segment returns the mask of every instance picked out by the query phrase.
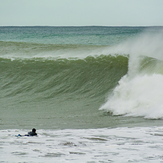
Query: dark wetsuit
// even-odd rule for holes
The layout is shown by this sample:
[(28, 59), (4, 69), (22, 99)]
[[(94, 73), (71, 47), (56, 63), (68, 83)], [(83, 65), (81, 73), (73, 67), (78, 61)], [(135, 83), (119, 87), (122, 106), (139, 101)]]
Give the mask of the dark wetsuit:
[(24, 135), (22, 135), (18, 134), (17, 137), (20, 136), (37, 136), (36, 129), (34, 128), (33, 127), (32, 132), (28, 132), (28, 134)]
[(33, 132), (27, 132), (29, 133), (24, 136), (37, 136), (37, 133)]
[(36, 129), (34, 128), (33, 127), (32, 132), (28, 132), (28, 134), (24, 136), (37, 136)]

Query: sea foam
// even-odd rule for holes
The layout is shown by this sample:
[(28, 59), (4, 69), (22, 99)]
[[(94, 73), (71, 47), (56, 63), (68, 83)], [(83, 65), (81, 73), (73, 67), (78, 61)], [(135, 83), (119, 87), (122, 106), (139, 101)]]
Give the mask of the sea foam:
[(52, 162), (62, 163), (93, 162), (114, 162), (118, 163), (125, 162), (143, 162), (158, 162), (162, 161), (162, 143), (163, 127), (136, 127), (132, 128), (120, 127), (118, 128), (113, 128), (91, 129), (81, 129), (51, 130), (37, 130), (38, 136), (36, 137), (17, 137), (13, 135), (17, 134), (22, 133), (22, 134), (28, 132), (25, 130), (0, 130), (1, 145), (0, 152), (0, 162), (6, 162), (10, 163), (17, 162), (21, 162), (42, 163), (47, 162), (54, 163)]
[(108, 101), (99, 109), (104, 109), (104, 107), (107, 111), (111, 111), (114, 115), (125, 115), (123, 114), (130, 116), (143, 116), (146, 118), (162, 118), (163, 116), (163, 105), (162, 101), (163, 93), (163, 76), (159, 74), (155, 74), (151, 75), (137, 76), (131, 79), (130, 79), (126, 76), (125, 76), (119, 81), (119, 85), (114, 89), (113, 94), (108, 99)]
[(105, 104), (100, 107), (100, 110), (104, 109), (105, 110), (113, 113), (113, 115), (139, 116), (147, 118), (163, 118), (163, 104), (162, 100), (163, 94), (163, 72), (162, 74), (163, 57), (162, 52), (163, 54), (163, 31), (159, 31), (159, 32), (151, 34), (147, 33), (141, 35), (118, 46), (117, 45), (117, 49), (118, 53), (124, 53), (129, 54), (128, 74), (121, 78), (118, 84), (113, 91), (109, 96)]

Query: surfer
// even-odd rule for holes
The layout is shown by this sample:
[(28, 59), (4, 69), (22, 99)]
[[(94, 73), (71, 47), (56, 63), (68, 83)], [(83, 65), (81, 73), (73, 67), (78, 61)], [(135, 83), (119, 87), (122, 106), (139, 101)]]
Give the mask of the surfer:
[(29, 133), (24, 136), (37, 136), (36, 129), (34, 128), (33, 127), (32, 132), (27, 132)]
[(37, 136), (36, 129), (34, 127), (31, 132), (27, 132), (29, 133), (25, 135), (22, 135), (18, 134), (17, 137), (28, 136)]

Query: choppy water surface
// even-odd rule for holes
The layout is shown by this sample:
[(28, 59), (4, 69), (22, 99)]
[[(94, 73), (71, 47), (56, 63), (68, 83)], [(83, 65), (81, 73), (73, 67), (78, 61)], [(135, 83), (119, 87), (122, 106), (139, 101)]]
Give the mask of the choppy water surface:
[(39, 134), (37, 137), (17, 137), (13, 136), (20, 133), (25, 134), (28, 130), (1, 130), (0, 134), (1, 142), (1, 146), (0, 151), (1, 159), (5, 162), (58, 162), (96, 162), (140, 162), (163, 162), (162, 145), (163, 127), (145, 127), (127, 128), (121, 127), (123, 128), (115, 128), (111, 129), (107, 128), (99, 129), (87, 129), (69, 130), (70, 129), (63, 130), (38, 130)]

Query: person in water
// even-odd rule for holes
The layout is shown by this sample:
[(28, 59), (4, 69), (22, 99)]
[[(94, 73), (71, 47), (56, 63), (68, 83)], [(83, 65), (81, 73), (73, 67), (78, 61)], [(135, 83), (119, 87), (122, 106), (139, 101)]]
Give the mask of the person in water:
[(32, 132), (28, 132), (28, 134), (24, 135), (22, 135), (18, 134), (17, 137), (26, 136), (37, 136), (36, 129), (34, 128), (33, 127)]
[(34, 128), (33, 127), (32, 132), (27, 132), (29, 133), (24, 136), (37, 136), (36, 129)]

